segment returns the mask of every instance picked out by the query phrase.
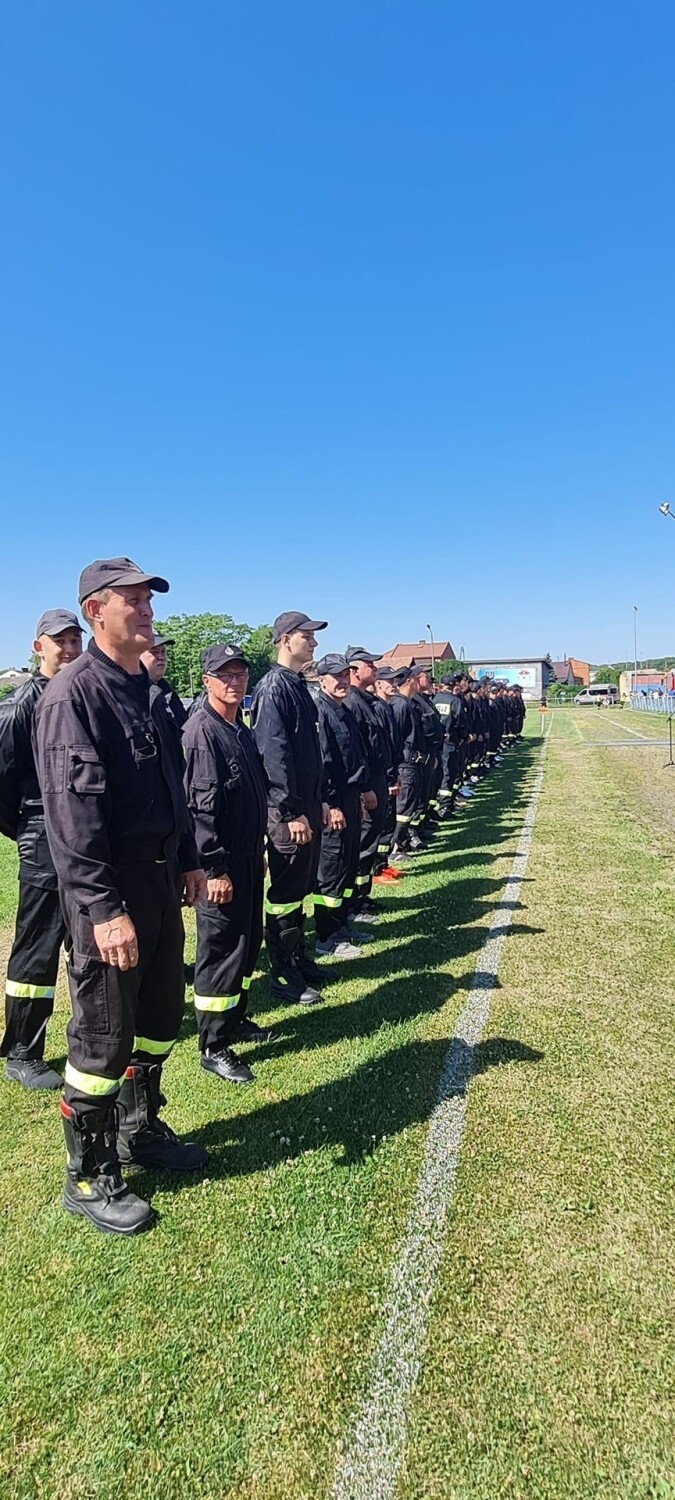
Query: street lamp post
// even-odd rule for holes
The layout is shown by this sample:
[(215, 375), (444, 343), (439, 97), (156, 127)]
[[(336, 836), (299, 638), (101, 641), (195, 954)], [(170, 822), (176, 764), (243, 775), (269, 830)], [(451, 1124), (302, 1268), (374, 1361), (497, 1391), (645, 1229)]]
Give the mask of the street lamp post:
[(430, 636), (431, 650), (431, 675), (432, 683), (434, 682), (435, 668), (435, 663), (434, 642), (432, 630), (430, 624), (426, 624), (426, 628), (429, 632)]
[(638, 608), (635, 604), (633, 607), (633, 623), (634, 645), (634, 680), (633, 689), (635, 693), (637, 690), (637, 673), (638, 669), (637, 662), (638, 655), (637, 648), (637, 620)]
[(665, 517), (669, 517), (675, 520), (675, 513), (671, 509), (669, 502), (663, 502), (658, 507), (661, 514)]

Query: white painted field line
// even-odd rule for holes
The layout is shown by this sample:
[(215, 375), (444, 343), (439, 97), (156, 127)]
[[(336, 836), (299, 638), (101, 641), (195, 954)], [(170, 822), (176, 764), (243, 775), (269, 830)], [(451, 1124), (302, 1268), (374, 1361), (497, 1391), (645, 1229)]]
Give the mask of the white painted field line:
[(620, 718), (604, 718), (604, 723), (613, 725), (617, 729), (622, 729), (628, 735), (634, 735), (638, 739), (649, 739), (649, 735), (645, 735), (638, 729), (628, 729), (627, 724), (622, 724)]
[(372, 1359), (367, 1387), (341, 1448), (331, 1493), (332, 1500), (393, 1500), (406, 1446), (409, 1404), (418, 1380), (426, 1340), (430, 1305), (447, 1233), (448, 1208), (453, 1195), (467, 1106), (467, 1093), (474, 1066), (474, 1049), (480, 1040), (488, 1018), (491, 994), (496, 982), (504, 940), (508, 932), (529, 858), (534, 821), (543, 777), (543, 762), (550, 725), (541, 749), (540, 763), (504, 894), (479, 953), (467, 1000), (457, 1021), (443, 1065), (436, 1102), (431, 1118), (422, 1167), (402, 1246), (393, 1269), (390, 1288), (383, 1314), (384, 1325)]

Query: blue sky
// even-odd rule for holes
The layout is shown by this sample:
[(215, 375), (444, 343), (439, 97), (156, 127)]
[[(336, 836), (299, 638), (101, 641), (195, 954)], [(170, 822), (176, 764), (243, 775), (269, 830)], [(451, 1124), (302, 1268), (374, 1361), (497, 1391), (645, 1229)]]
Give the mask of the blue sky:
[(528, 3), (373, 0), (273, 0), (116, 0), (115, 4), (24, 2), (4, 9), (0, 55), (2, 238), (0, 498), (3, 504), (0, 666), (23, 661), (42, 608), (74, 603), (78, 570), (95, 556), (123, 553), (172, 579), (172, 611), (223, 610), (254, 625), (291, 606), (331, 619), (329, 647), (362, 640), (377, 649), (424, 636), (426, 623), (469, 656), (567, 652), (599, 661), (632, 654), (632, 606), (639, 605), (639, 655), (675, 652), (671, 602), (675, 528), (657, 514), (658, 501), (675, 498), (673, 285), (675, 208), (673, 192), (675, 11), (670, 3)]

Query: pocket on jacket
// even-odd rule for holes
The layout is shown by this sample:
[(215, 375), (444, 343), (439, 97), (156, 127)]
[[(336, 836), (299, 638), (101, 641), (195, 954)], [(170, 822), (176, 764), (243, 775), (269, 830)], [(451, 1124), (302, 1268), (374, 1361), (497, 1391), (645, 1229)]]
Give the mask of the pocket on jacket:
[(88, 747), (72, 747), (68, 753), (68, 775), (67, 780), (68, 790), (78, 794), (91, 795), (102, 795), (106, 789), (105, 769), (95, 750)]

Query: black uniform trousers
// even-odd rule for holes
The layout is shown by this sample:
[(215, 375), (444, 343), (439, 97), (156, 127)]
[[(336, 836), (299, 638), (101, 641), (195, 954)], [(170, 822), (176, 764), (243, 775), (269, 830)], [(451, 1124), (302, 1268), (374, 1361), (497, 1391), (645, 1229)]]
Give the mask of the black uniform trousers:
[(197, 935), (194, 992), (200, 1051), (207, 1048), (217, 1050), (230, 1046), (236, 1038), (239, 1026), (246, 1014), (249, 987), (262, 942), (263, 928), (262, 910), (263, 906), (264, 862), (262, 854), (251, 856), (231, 856), (229, 874), (233, 888), (232, 900), (224, 905), (206, 901), (200, 903), (196, 911)]
[(393, 846), (397, 822), (396, 815), (396, 796), (388, 796), (385, 808), (385, 814), (372, 875), (378, 874), (387, 866), (389, 857)]
[(5, 1007), (6, 1027), (0, 1050), (0, 1055), (42, 1058), (44, 1053), (46, 1025), (53, 1012), (60, 949), (64, 936), (64, 927), (55, 876), (53, 889), (31, 882), (20, 865), (19, 896), (14, 939), (8, 963)]
[(451, 741), (447, 739), (444, 742), (441, 759), (441, 780), (438, 794), (441, 805), (454, 802), (460, 771), (460, 757), (458, 747)]
[(357, 909), (370, 893), (380, 845), (382, 841), (389, 801), (387, 782), (385, 777), (371, 787), (377, 798), (377, 807), (371, 811), (363, 809), (360, 826), (360, 845), (358, 865), (354, 881), (354, 893), (349, 902), (353, 909)]
[(116, 869), (117, 888), (137, 932), (139, 955), (137, 967), (124, 971), (100, 961), (94, 943), (91, 919), (62, 894), (67, 933), (68, 973), (73, 1015), (68, 1027), (68, 1059), (65, 1071), (65, 1097), (68, 1102), (87, 1109), (115, 1098), (129, 1063), (150, 1065), (164, 1062), (178, 1035), (184, 1004), (183, 944), (184, 934), (181, 910), (181, 877), (176, 860), (123, 865)]
[(304, 898), (314, 891), (321, 846), (321, 805), (319, 801), (316, 806), (304, 811), (312, 830), (312, 837), (308, 844), (294, 844), (287, 826), (272, 807), (267, 822), (267, 861), (269, 865), (270, 883), (266, 899), (267, 926), (275, 927), (280, 931), (299, 926)]
[(324, 829), (322, 833), (314, 905), (315, 926), (318, 939), (323, 942), (332, 936), (344, 925), (359, 864), (360, 846), (360, 791), (350, 787), (343, 797), (342, 809), (347, 825), (343, 830)]
[(410, 839), (410, 826), (419, 806), (422, 764), (407, 762), (399, 766), (399, 790), (396, 800), (396, 814), (395, 843), (400, 848), (404, 848)]

